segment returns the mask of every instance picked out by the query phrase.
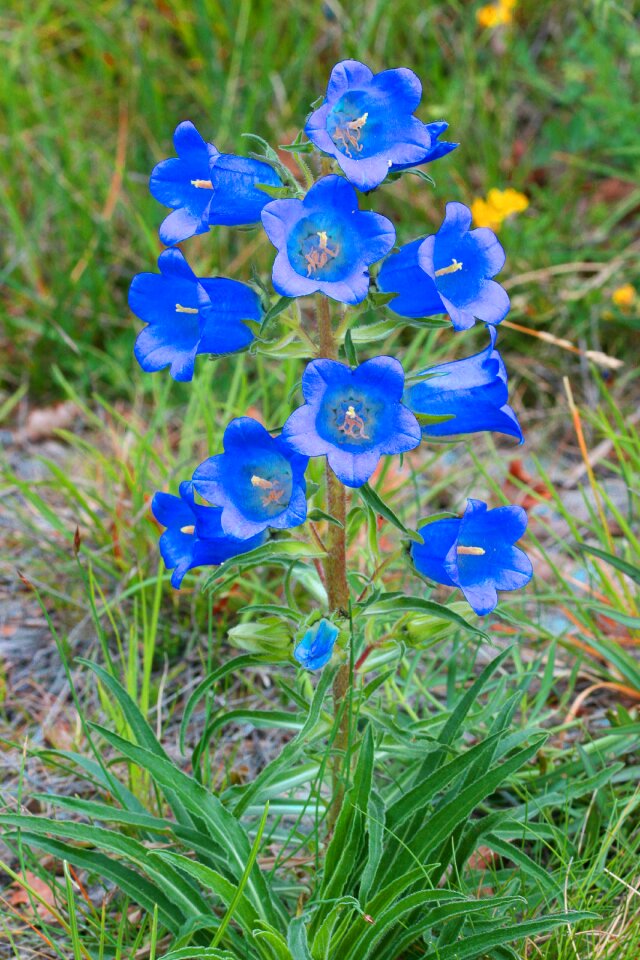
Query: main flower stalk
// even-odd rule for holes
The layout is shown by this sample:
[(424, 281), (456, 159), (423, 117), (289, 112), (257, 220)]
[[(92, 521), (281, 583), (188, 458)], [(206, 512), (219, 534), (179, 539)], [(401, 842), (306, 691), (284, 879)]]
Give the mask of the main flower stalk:
[[(327, 557), (323, 560), (330, 612), (347, 614), (349, 607), (349, 590), (346, 573), (346, 489), (332, 470), (327, 460), (325, 468), (327, 492), (327, 511), (338, 523), (329, 525)], [(336, 757), (333, 769), (333, 800), (329, 815), (329, 825), (333, 826), (342, 805), (345, 790), (341, 774), (343, 759), (348, 747), (350, 719), (349, 705), (346, 701), (350, 683), (350, 665), (344, 662), (339, 668), (333, 684), (334, 715), (340, 719), (335, 741)], [(330, 308), (327, 298), (320, 294), (317, 310), (319, 345), (318, 357), (337, 361), (338, 347), (333, 330)]]

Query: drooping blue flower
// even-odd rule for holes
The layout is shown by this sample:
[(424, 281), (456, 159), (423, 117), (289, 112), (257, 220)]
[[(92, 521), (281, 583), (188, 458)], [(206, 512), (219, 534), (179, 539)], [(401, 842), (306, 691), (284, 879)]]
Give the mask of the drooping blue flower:
[(265, 534), (260, 534), (248, 539), (236, 539), (224, 533), (220, 520), (222, 511), (218, 508), (210, 507), (195, 503), (193, 482), (185, 481), (180, 484), (178, 497), (158, 491), (153, 498), (151, 508), (156, 521), (167, 528), (160, 538), (159, 544), (162, 557), (168, 570), (172, 570), (171, 583), (174, 588), (179, 589), (187, 571), (195, 567), (216, 565), (259, 546), (265, 541)]
[(325, 359), (315, 360), (308, 364), (302, 378), (302, 389), (306, 403), (293, 412), (283, 426), (282, 437), (298, 452), (310, 457), (326, 456), (333, 471), (342, 483), (350, 487), (360, 487), (371, 477), (381, 456), (401, 453), (417, 447), (421, 439), (420, 427), (413, 413), (402, 404), (404, 373), (400, 361), (390, 357), (377, 357), (363, 363), (354, 369), (336, 361)]
[(156, 165), (151, 175), (150, 190), (155, 199), (174, 210), (163, 222), (159, 230), (160, 238), (166, 245), (176, 244), (192, 236), (206, 232), (213, 225), (239, 225), (259, 222), (262, 209), (269, 199), (268, 194), (258, 188), (258, 184), (281, 186), (281, 179), (269, 164), (254, 159), (219, 153), (213, 144), (204, 141), (192, 122), (186, 121), (179, 124), (174, 133), (174, 144), (178, 157), (165, 160)]
[(356, 192), (344, 177), (332, 175), (318, 180), (303, 199), (285, 199), (272, 201), (262, 210), (262, 222), (269, 238), (278, 251), (273, 268), (273, 286), (280, 295), (292, 297), (304, 296), (318, 291), (338, 301), (356, 305), (366, 297), (369, 285), (368, 266), (381, 259), (389, 252), (395, 240), (395, 229), (388, 219), (376, 213), (359, 210)]
[(510, 305), (509, 297), (503, 287), (492, 279), (503, 267), (505, 260), (504, 250), (493, 232), (487, 228), (470, 229), (472, 217), (469, 207), (457, 202), (446, 204), (445, 218), (437, 234), (411, 242), (385, 261), (378, 276), (378, 286), (383, 292), (399, 294), (388, 305), (395, 312), (406, 317), (425, 317), (448, 312), (455, 330), (471, 328), (477, 319), (490, 324), (498, 324), (507, 315)]
[(412, 115), (420, 103), (422, 92), (420, 80), (411, 70), (404, 68), (388, 70), (375, 75), (366, 65), (353, 60), (339, 62), (332, 70), (324, 103), (310, 115), (305, 128), (306, 135), (319, 149), (335, 158), (347, 178), (360, 190), (367, 191), (379, 186), (390, 171), (408, 168), (434, 160), (456, 148), (456, 143), (438, 142), (438, 138), (449, 126), (444, 122), (425, 124)]
[(224, 433), (224, 453), (207, 459), (196, 468), (193, 477), (195, 489), (209, 502), (222, 508), (221, 523), (225, 533), (240, 538), (251, 537), (269, 528), (284, 529), (304, 524), (307, 509), (304, 473), (308, 463), (308, 457), (299, 455), (282, 437), (275, 438), (258, 422), (248, 416), (231, 420)]
[(428, 374), (428, 378), (412, 385), (405, 391), (404, 402), (416, 415), (448, 416), (452, 419), (434, 423), (421, 424), (423, 436), (445, 436), (487, 431), (494, 431), (514, 436), (522, 443), (524, 439), (517, 417), (508, 403), (507, 373), (503, 360), (495, 345), (497, 334), (495, 327), (489, 326), (490, 344), (481, 352), (466, 358), (433, 366), (421, 372), (421, 377)]
[(259, 297), (248, 285), (226, 278), (197, 279), (179, 249), (171, 248), (163, 252), (158, 259), (160, 274), (144, 273), (135, 276), (129, 289), (129, 305), (132, 311), (148, 325), (138, 335), (133, 352), (143, 370), (153, 372), (170, 365), (171, 376), (178, 381), (190, 381), (193, 377), (195, 357), (199, 354), (227, 354), (246, 348), (255, 337), (244, 321), (261, 319), (261, 309)]
[(325, 666), (332, 657), (334, 646), (339, 633), (338, 628), (328, 620), (322, 619), (319, 623), (305, 632), (304, 636), (294, 649), (294, 657), (302, 666), (309, 670), (318, 670)]
[(527, 514), (520, 506), (504, 506), (489, 510), (482, 500), (468, 499), (464, 515), (458, 519), (442, 519), (424, 525), (418, 529), (424, 540), (423, 544), (413, 543), (411, 550), (416, 568), (425, 576), (436, 582), (460, 588), (469, 604), (478, 615), (486, 615), (497, 606), (497, 590), (515, 590), (525, 586), (533, 575), (531, 563), (525, 552), (513, 545), (524, 535), (527, 524)]

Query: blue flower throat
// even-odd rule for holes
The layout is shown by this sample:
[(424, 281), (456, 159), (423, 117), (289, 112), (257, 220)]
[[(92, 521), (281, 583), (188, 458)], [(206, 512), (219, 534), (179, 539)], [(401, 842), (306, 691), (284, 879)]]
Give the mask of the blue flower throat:
[(333, 441), (348, 448), (362, 449), (370, 447), (375, 441), (375, 428), (378, 418), (376, 412), (377, 404), (369, 402), (367, 398), (357, 394), (349, 392), (346, 397), (341, 391), (337, 396), (329, 399), (322, 416), (325, 428), (323, 432)]
[(352, 95), (341, 98), (329, 113), (327, 120), (327, 129), (336, 147), (345, 155), (350, 158), (362, 153), (365, 145), (362, 140), (369, 116), (369, 110), (363, 109), (365, 97), (361, 94)]
[(256, 464), (249, 464), (246, 469), (250, 484), (249, 489), (245, 489), (244, 497), (246, 506), (252, 514), (272, 516), (281, 512), (288, 506), (292, 491), (292, 477), (290, 468), (285, 463), (272, 465), (267, 462), (263, 462)]
[(332, 245), (327, 231), (318, 231), (314, 234), (309, 235), (303, 243), (301, 249), (302, 255), (307, 264), (306, 271), (308, 277), (314, 276), (318, 271), (322, 271), (330, 262), (338, 256), (341, 248), (337, 245)]

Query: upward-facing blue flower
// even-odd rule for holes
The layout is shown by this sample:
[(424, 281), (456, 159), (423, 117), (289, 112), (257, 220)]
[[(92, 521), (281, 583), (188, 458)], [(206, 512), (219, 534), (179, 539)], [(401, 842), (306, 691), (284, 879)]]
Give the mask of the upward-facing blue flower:
[(238, 540), (225, 534), (222, 529), (220, 519), (222, 511), (218, 508), (209, 507), (195, 503), (193, 483), (186, 481), (180, 484), (178, 497), (158, 491), (152, 499), (152, 512), (158, 523), (167, 528), (160, 538), (160, 550), (167, 569), (172, 569), (171, 584), (178, 590), (187, 571), (195, 567), (220, 564), (226, 560), (255, 548), (263, 543), (266, 535), (262, 534), (249, 539)]
[(304, 636), (294, 649), (294, 657), (302, 666), (309, 670), (318, 670), (325, 666), (332, 657), (334, 646), (339, 633), (338, 628), (328, 620), (322, 619), (319, 623), (305, 632)]
[(159, 230), (160, 238), (166, 245), (176, 244), (192, 236), (206, 232), (213, 225), (238, 225), (259, 222), (262, 209), (270, 197), (256, 185), (282, 186), (280, 178), (271, 166), (255, 159), (219, 153), (213, 144), (204, 141), (192, 122), (186, 121), (179, 124), (174, 133), (174, 144), (178, 157), (165, 160), (156, 165), (150, 178), (150, 191), (157, 200), (174, 210), (163, 222)]
[(282, 438), (273, 438), (261, 424), (248, 416), (231, 420), (224, 433), (224, 453), (207, 459), (193, 473), (194, 488), (209, 502), (222, 508), (221, 523), (225, 533), (240, 538), (251, 537), (269, 528), (284, 529), (301, 525), (306, 519), (306, 486), (304, 475), (309, 459), (300, 455)]
[(367, 191), (379, 186), (390, 171), (418, 165), (438, 158), (456, 148), (457, 144), (437, 141), (448, 125), (442, 121), (426, 125), (412, 115), (420, 103), (423, 88), (418, 78), (411, 70), (404, 68), (388, 70), (375, 75), (365, 64), (352, 60), (339, 62), (332, 70), (324, 103), (312, 113), (305, 127), (305, 134), (319, 149), (335, 158), (348, 179), (360, 190)]
[(486, 615), (497, 606), (497, 590), (509, 591), (521, 588), (529, 582), (533, 573), (531, 563), (526, 554), (514, 545), (524, 534), (527, 524), (527, 514), (520, 506), (503, 506), (488, 511), (484, 501), (469, 499), (463, 518), (443, 519), (424, 524), (419, 530), (423, 538), (423, 544), (413, 543), (411, 550), (416, 568), (425, 576), (436, 582), (460, 588), (469, 604), (478, 615)]
[(495, 345), (497, 334), (495, 327), (489, 326), (490, 344), (482, 352), (466, 358), (433, 366), (423, 371), (421, 375), (428, 378), (412, 385), (405, 392), (404, 402), (416, 415), (448, 416), (452, 419), (434, 423), (421, 424), (423, 436), (444, 436), (487, 431), (495, 431), (516, 437), (521, 443), (524, 439), (517, 417), (508, 403), (507, 373), (503, 360)]
[(469, 208), (457, 201), (446, 204), (445, 220), (436, 234), (409, 243), (384, 263), (380, 271), (377, 282), (381, 291), (399, 294), (388, 305), (395, 312), (406, 317), (425, 317), (448, 312), (455, 330), (466, 329), (474, 325), (476, 319), (492, 324), (498, 324), (509, 312), (510, 302), (505, 289), (492, 279), (503, 267), (505, 260), (504, 250), (493, 232), (487, 228), (470, 229), (472, 217)]
[(178, 381), (191, 381), (196, 354), (227, 354), (246, 348), (255, 337), (244, 321), (261, 319), (261, 305), (257, 295), (248, 285), (226, 278), (197, 279), (179, 249), (173, 248), (163, 251), (158, 260), (160, 274), (144, 273), (135, 276), (129, 289), (129, 305), (133, 312), (149, 325), (138, 334), (134, 349), (135, 355), (143, 370), (153, 372), (170, 365), (171, 376)]
[(389, 252), (395, 240), (395, 229), (388, 219), (376, 213), (359, 210), (356, 192), (343, 177), (331, 175), (318, 180), (303, 199), (285, 199), (272, 201), (262, 210), (262, 220), (266, 233), (278, 252), (273, 268), (273, 286), (283, 296), (294, 297), (320, 292), (338, 301), (356, 305), (366, 297), (369, 285), (368, 266), (381, 259)]
[(344, 485), (359, 488), (371, 477), (382, 455), (397, 454), (415, 448), (421, 441), (420, 427), (414, 415), (401, 402), (404, 384), (404, 371), (399, 361), (390, 357), (379, 357), (367, 361), (354, 369), (336, 361), (321, 359), (308, 363), (302, 378), (302, 389), (306, 403), (293, 412), (283, 426), (282, 437), (298, 452), (307, 456), (326, 456), (332, 469)]

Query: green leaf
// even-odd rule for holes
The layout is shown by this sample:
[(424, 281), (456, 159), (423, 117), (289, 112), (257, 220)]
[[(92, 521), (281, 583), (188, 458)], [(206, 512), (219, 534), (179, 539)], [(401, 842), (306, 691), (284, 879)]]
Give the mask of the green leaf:
[(475, 960), (475, 958), (484, 958), (489, 950), (499, 946), (549, 932), (560, 925), (574, 923), (584, 920), (598, 920), (599, 916), (594, 913), (574, 911), (562, 914), (557, 914), (526, 921), (521, 920), (509, 926), (494, 930), (486, 930), (481, 933), (459, 940), (454, 944), (443, 947), (436, 947), (423, 955), (423, 960)]
[(212, 945), (214, 948), (218, 945), (224, 934), (226, 928), (236, 912), (239, 913), (241, 901), (244, 895), (244, 889), (248, 881), (251, 872), (256, 861), (265, 827), (269, 809), (269, 805), (267, 801), (251, 850), (250, 855), (239, 883), (228, 906), (227, 911), (222, 921), (214, 938)]
[(195, 952), (199, 960), (237, 960), (237, 957), (229, 952), (209, 947), (195, 947), (191, 946), (172, 950), (168, 953), (162, 955), (158, 960), (193, 960)]
[[(250, 855), (250, 846), (246, 833), (232, 814), (225, 808), (217, 797), (179, 769), (173, 763), (127, 741), (107, 729), (94, 724), (94, 728), (123, 755), (147, 771), (163, 789), (170, 787), (189, 811), (198, 815), (206, 826), (213, 840), (212, 853), (228, 864), (236, 880), (239, 881)], [(249, 896), (259, 915), (265, 919), (273, 921), (276, 909), (282, 909), (271, 891), (269, 893), (264, 877), (256, 866), (248, 881)]]
[[(233, 581), (237, 575), (266, 563), (281, 565), (289, 565), (292, 561), (324, 557), (325, 553), (314, 544), (292, 539), (274, 539), (263, 545), (238, 557), (226, 561), (205, 581), (204, 589), (210, 592), (217, 592)], [(220, 578), (220, 573), (226, 573), (231, 569), (236, 570), (234, 574), (224, 578)]]
[[(138, 743), (147, 750), (169, 762), (169, 758), (156, 737), (152, 729), (136, 704), (119, 682), (109, 673), (96, 663), (79, 657), (78, 662), (88, 667), (109, 691), (115, 699), (119, 706), (125, 719)], [(178, 821), (187, 825), (193, 825), (193, 818), (189, 816), (181, 803), (172, 791), (169, 783), (164, 793), (166, 798)]]
[(306, 518), (314, 522), (325, 521), (344, 529), (344, 524), (336, 518), (322, 510), (316, 507), (309, 511)]
[(293, 960), (312, 960), (308, 945), (307, 934), (304, 917), (300, 916), (292, 919), (289, 925), (287, 940), (288, 946)]
[(22, 828), (32, 835), (46, 834), (92, 844), (99, 849), (111, 854), (123, 857), (145, 873), (166, 895), (180, 910), (185, 917), (194, 916), (207, 911), (207, 904), (192, 884), (186, 882), (179, 872), (161, 864), (156, 853), (135, 839), (95, 825), (82, 824), (67, 820), (56, 820), (40, 817), (7, 814), (0, 816), (0, 824)]
[(358, 362), (357, 353), (352, 338), (351, 331), (347, 329), (344, 339), (344, 348), (348, 364), (352, 367), (358, 367)]
[(416, 418), (421, 426), (425, 426), (442, 423), (456, 418), (453, 414), (445, 415), (432, 415), (413, 411)]
[(610, 553), (608, 553), (597, 548), (583, 544), (579, 547), (582, 551), (593, 555), (603, 560), (616, 568), (629, 577), (635, 582), (640, 584), (640, 567), (631, 564)]
[[(284, 771), (289, 771), (293, 765), (306, 750), (314, 735), (319, 724), (322, 707), (332, 683), (335, 670), (325, 666), (318, 683), (304, 726), (296, 737), (284, 746), (279, 756), (260, 772), (253, 782), (242, 789), (240, 797), (235, 807), (235, 815), (239, 816), (251, 806), (260, 802), (266, 790), (278, 782)], [(327, 729), (322, 721), (321, 726), (322, 734)]]
[(236, 674), (248, 668), (256, 666), (263, 666), (271, 662), (269, 657), (258, 655), (247, 655), (234, 658), (228, 661), (201, 681), (192, 693), (185, 707), (180, 729), (180, 751), (185, 754), (185, 737), (188, 726), (194, 711), (201, 699), (221, 680), (229, 674)]
[(290, 186), (275, 186), (270, 184), (256, 183), (255, 187), (265, 193), (270, 197), (274, 199), (287, 199), (296, 196), (297, 192)]
[(292, 302), (292, 298), (281, 296), (269, 308), (264, 314), (260, 326), (260, 335), (263, 337), (272, 320), (287, 309)]
[(368, 299), (375, 309), (386, 305), (398, 296), (398, 292), (391, 292), (373, 291), (373, 290), (369, 292)]
[(359, 488), (359, 492), (366, 505), (393, 525), (410, 539), (418, 543), (422, 543), (423, 541), (420, 535), (408, 529), (399, 519), (389, 506), (384, 502), (373, 488), (367, 482)]
[(370, 604), (362, 606), (360, 611), (362, 616), (387, 617), (402, 616), (408, 613), (415, 612), (431, 615), (437, 619), (448, 621), (489, 641), (490, 639), (486, 633), (466, 620), (459, 614), (450, 608), (437, 602), (414, 597), (407, 597), (401, 594), (385, 593)]
[(162, 889), (148, 880), (139, 873), (103, 854), (77, 847), (68, 843), (21, 831), (20, 838), (23, 844), (50, 854), (62, 861), (67, 861), (82, 870), (86, 870), (107, 880), (146, 910), (152, 915), (157, 904), (159, 920), (173, 933), (177, 935), (186, 918), (170, 898), (166, 896)]

